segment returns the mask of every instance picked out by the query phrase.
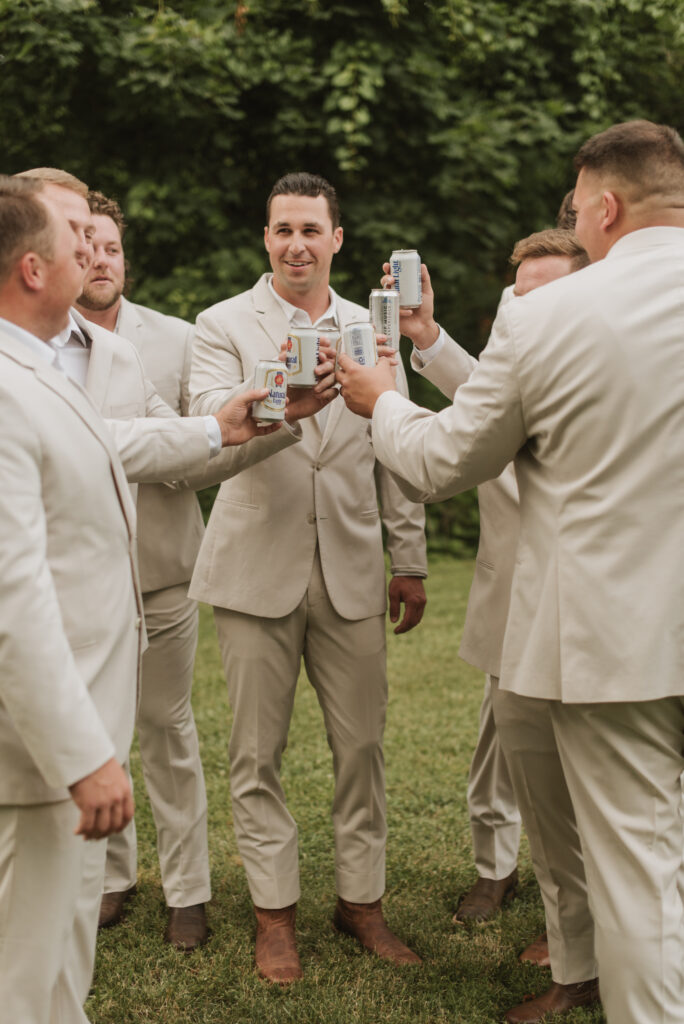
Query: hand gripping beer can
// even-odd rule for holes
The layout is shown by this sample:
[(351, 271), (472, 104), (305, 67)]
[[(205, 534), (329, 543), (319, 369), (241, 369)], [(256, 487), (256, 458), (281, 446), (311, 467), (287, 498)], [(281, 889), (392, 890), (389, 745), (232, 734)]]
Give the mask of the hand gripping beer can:
[(391, 273), (395, 282), (395, 288), (400, 292), (400, 307), (414, 309), (419, 307), (422, 301), (421, 262), (418, 252), (414, 250), (396, 250), (392, 252), (390, 260)]
[(283, 420), (285, 415), (288, 380), (288, 374), (284, 363), (279, 360), (261, 360), (256, 365), (254, 373), (254, 389), (269, 387), (269, 395), (261, 401), (252, 402), (252, 414), (258, 426), (264, 426)]
[(320, 332), (318, 328), (310, 327), (293, 327), (288, 334), (287, 345), (286, 364), (288, 375), (288, 385), (294, 387), (312, 387), (317, 381), (314, 371), (318, 364), (319, 342)]
[(374, 325), (366, 321), (350, 323), (344, 328), (343, 338), (346, 351), (353, 360), (361, 365), (372, 366), (376, 365), (378, 360)]
[(399, 347), (400, 339), (399, 313), (400, 301), (399, 292), (395, 289), (380, 289), (372, 289), (369, 298), (369, 318), (377, 333), (386, 335), (388, 341), (395, 349)]

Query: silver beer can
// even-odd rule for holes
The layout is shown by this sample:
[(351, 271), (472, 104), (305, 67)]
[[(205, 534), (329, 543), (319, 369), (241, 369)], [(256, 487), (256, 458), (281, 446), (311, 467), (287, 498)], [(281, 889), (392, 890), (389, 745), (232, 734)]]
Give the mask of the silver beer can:
[(294, 387), (311, 387), (318, 382), (314, 372), (318, 364), (319, 342), (320, 332), (318, 328), (310, 327), (294, 327), (289, 331), (287, 342), (286, 364), (288, 375), (288, 385)]
[(400, 293), (395, 289), (384, 289), (380, 288), (371, 290), (369, 298), (369, 318), (377, 333), (386, 335), (389, 344), (398, 349), (400, 341), (400, 320), (399, 316), (400, 300)]
[(391, 273), (394, 279), (395, 287), (400, 292), (400, 307), (414, 309), (420, 307), (422, 299), (421, 262), (419, 254), (414, 248), (410, 250), (396, 250), (392, 252), (390, 260)]
[(335, 353), (337, 357), (339, 354), (341, 342), (341, 331), (337, 328), (319, 328), (319, 342), (321, 343), (325, 342)]
[(344, 345), (348, 354), (353, 360), (361, 365), (372, 366), (376, 365), (378, 360), (377, 352), (376, 333), (373, 324), (364, 321), (351, 323), (344, 328), (343, 335)]
[(269, 425), (284, 419), (286, 406), (288, 379), (288, 374), (285, 364), (279, 360), (260, 360), (255, 366), (253, 387), (256, 389), (269, 387), (269, 395), (261, 401), (252, 402), (252, 414), (258, 426)]

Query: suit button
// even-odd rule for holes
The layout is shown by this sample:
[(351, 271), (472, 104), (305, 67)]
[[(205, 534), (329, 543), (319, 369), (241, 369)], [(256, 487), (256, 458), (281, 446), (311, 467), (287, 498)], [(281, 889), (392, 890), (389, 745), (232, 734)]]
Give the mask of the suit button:
[(314, 513), (309, 513), (307, 516), (307, 520), (308, 524), (313, 525), (316, 521), (316, 517)]
[(136, 619), (135, 626), (136, 629), (140, 629), (142, 625), (142, 619), (139, 615)]
[(315, 467), (316, 471), (320, 471), (323, 467), (321, 463), (317, 463)]

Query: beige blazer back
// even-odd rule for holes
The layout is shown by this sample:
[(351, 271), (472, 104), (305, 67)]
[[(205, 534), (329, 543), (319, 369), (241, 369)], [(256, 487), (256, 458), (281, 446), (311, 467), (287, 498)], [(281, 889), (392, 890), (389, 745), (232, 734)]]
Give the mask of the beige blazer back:
[[(473, 580), (471, 585), (459, 654), (464, 660), (490, 675), (499, 676), (518, 540), (520, 519), (518, 491), (514, 466), (511, 462), (496, 479), (479, 485), (477, 490), (480, 522), (480, 535)], [(438, 355), (425, 365), (412, 354), (412, 368), (439, 388), (452, 401), (457, 388), (467, 380), (477, 364), (477, 360), (446, 335), (445, 343)]]
[[(293, 610), (306, 592), (317, 544), (327, 588), (336, 611), (344, 618), (356, 620), (383, 613), (386, 607), (385, 569), (378, 498), (387, 532), (392, 573), (427, 574), (423, 508), (406, 499), (389, 473), (376, 463), (369, 423), (350, 414), (339, 397), (330, 405), (323, 432), (313, 418), (302, 423), (302, 441), (223, 484), (213, 508), (192, 581), (191, 596), (217, 606), (259, 616), (280, 617)], [(276, 358), (288, 332), (288, 320), (263, 276), (253, 289), (213, 306), (198, 316), (191, 374), (191, 413), (211, 413), (246, 382), (251, 383), (257, 361)], [(341, 324), (368, 318), (368, 311), (337, 296), (337, 308)], [(401, 369), (401, 387), (406, 390), (405, 377)]]
[(114, 755), (121, 761), (127, 757), (134, 726), (140, 649), (142, 604), (135, 568), (134, 531), (135, 512), (121, 465), (107, 428), (84, 391), (12, 336), (0, 332), (0, 731), (0, 804), (33, 804), (67, 799), (67, 786), (90, 773)]
[(453, 405), (435, 416), (410, 406), (396, 392), (381, 396), (372, 420), (378, 456), (410, 482), (411, 493), (435, 498), (452, 494), (498, 475), (514, 455), (520, 493), (521, 527), (501, 669), (501, 686), (524, 695), (574, 702), (637, 701), (682, 694), (684, 685), (684, 320), (684, 228), (660, 227), (637, 230), (618, 240), (604, 260), (502, 306), (476, 370), (457, 393)]

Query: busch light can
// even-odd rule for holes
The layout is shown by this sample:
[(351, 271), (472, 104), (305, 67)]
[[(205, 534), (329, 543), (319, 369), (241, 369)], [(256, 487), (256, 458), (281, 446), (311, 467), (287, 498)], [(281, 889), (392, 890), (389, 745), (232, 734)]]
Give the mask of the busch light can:
[(265, 426), (284, 419), (286, 404), (288, 380), (288, 373), (284, 363), (279, 360), (260, 360), (255, 367), (253, 387), (257, 389), (269, 387), (269, 395), (261, 401), (252, 402), (252, 414), (258, 426)]
[(419, 307), (422, 301), (421, 262), (418, 252), (413, 250), (396, 250), (392, 252), (390, 260), (391, 273), (394, 279), (395, 287), (400, 292), (400, 307), (414, 309)]
[(374, 324), (364, 321), (349, 324), (345, 327), (343, 333), (344, 345), (348, 354), (353, 360), (361, 365), (376, 366), (378, 359)]
[(400, 303), (400, 295), (396, 289), (383, 289), (379, 288), (371, 291), (369, 298), (369, 319), (375, 328), (376, 332), (386, 336), (389, 344), (398, 349), (400, 341), (399, 311)]

